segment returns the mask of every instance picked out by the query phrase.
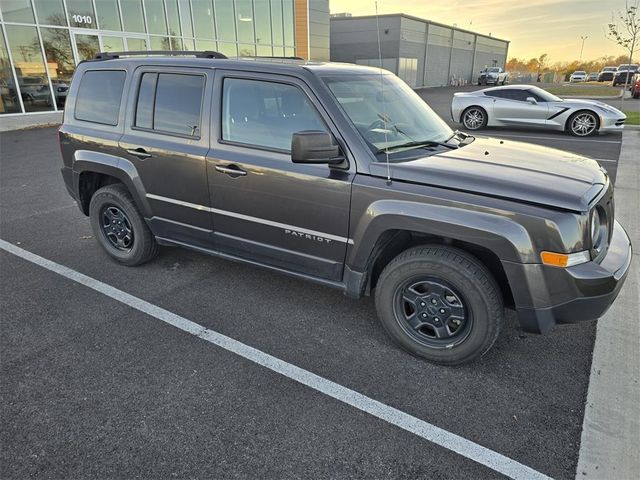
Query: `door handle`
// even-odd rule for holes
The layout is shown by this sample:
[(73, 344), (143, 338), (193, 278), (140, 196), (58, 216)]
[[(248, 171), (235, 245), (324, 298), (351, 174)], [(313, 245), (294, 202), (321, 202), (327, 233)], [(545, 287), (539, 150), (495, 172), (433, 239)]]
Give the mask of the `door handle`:
[(247, 172), (246, 171), (241, 169), (235, 165), (229, 165), (227, 166), (215, 166), (216, 171), (226, 174), (233, 177), (242, 176), (246, 176)]
[(127, 149), (126, 150), (127, 153), (134, 156), (138, 157), (140, 159), (144, 159), (148, 158), (152, 156), (151, 154), (146, 152), (144, 148), (140, 147), (134, 149), (133, 148)]

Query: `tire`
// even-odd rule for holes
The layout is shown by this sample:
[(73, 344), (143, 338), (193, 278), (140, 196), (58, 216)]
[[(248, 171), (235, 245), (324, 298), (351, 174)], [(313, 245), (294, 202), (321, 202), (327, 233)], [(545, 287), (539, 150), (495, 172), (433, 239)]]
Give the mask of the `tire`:
[(94, 235), (100, 245), (109, 256), (119, 263), (129, 266), (135, 266), (143, 264), (151, 260), (158, 254), (159, 248), (152, 233), (146, 223), (127, 188), (121, 184), (113, 184), (101, 188), (95, 192), (90, 201), (89, 214)]
[(567, 129), (572, 135), (580, 137), (585, 137), (593, 135), (597, 133), (599, 128), (599, 121), (598, 117), (594, 112), (587, 110), (582, 110), (574, 113), (567, 121)]
[[(385, 330), (398, 345), (412, 354), (441, 365), (457, 365), (478, 359), (492, 347), (499, 335), (504, 319), (504, 307), (500, 290), (494, 278), (484, 265), (474, 257), (459, 249), (435, 245), (414, 247), (401, 253), (388, 264), (379, 277), (375, 292), (375, 300), (378, 316)], [(416, 308), (410, 316), (412, 324), (407, 318), (407, 306)], [(413, 299), (417, 293), (413, 304), (404, 297), (408, 295)], [(422, 285), (419, 289), (407, 285)], [(439, 296), (438, 291), (448, 292)], [(465, 313), (461, 316), (456, 313), (461, 311)], [(420, 324), (416, 329), (416, 322)]]
[(478, 130), (486, 127), (488, 122), (488, 117), (486, 111), (482, 107), (476, 106), (471, 106), (464, 110), (461, 116), (461, 122), (466, 129), (471, 130)]

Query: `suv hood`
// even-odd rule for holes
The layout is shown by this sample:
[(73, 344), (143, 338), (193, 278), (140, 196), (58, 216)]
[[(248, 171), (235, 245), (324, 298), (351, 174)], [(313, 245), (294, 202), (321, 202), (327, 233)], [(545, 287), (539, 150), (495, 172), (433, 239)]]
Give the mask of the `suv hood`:
[[(391, 175), (393, 179), (481, 194), (576, 211), (587, 211), (591, 201), (602, 189), (607, 182), (606, 174), (595, 160), (560, 150), (524, 143), (477, 136), (474, 142), (460, 148), (400, 163), (391, 163)], [(384, 162), (370, 165), (372, 174), (386, 177), (386, 166)]]

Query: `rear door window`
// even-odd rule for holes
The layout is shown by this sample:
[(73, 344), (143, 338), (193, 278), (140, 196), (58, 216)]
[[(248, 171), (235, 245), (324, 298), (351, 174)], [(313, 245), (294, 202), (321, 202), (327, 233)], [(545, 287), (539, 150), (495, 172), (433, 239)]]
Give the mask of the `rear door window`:
[(78, 91), (74, 116), (78, 120), (114, 126), (118, 124), (118, 120), (124, 84), (126, 77), (126, 72), (118, 70), (89, 70), (83, 74)]
[(142, 75), (137, 100), (134, 125), (139, 128), (193, 137), (200, 137), (202, 103), (205, 81), (205, 77), (201, 75), (147, 72)]

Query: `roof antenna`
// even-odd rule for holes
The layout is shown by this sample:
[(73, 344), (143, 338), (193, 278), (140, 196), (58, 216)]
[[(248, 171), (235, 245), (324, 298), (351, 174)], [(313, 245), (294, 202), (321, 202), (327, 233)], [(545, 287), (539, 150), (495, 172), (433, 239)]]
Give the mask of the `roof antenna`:
[(384, 94), (384, 76), (382, 70), (382, 59), (381, 50), (380, 31), (378, 15), (378, 2), (375, 1), (376, 24), (377, 28), (377, 42), (379, 59), (380, 75), (380, 82), (383, 112), (384, 133), (385, 139), (385, 152), (387, 171), (387, 179), (386, 181), (387, 185), (391, 185), (391, 181), (388, 146), (388, 134), (387, 123), (388, 117), (386, 109), (386, 102)]

